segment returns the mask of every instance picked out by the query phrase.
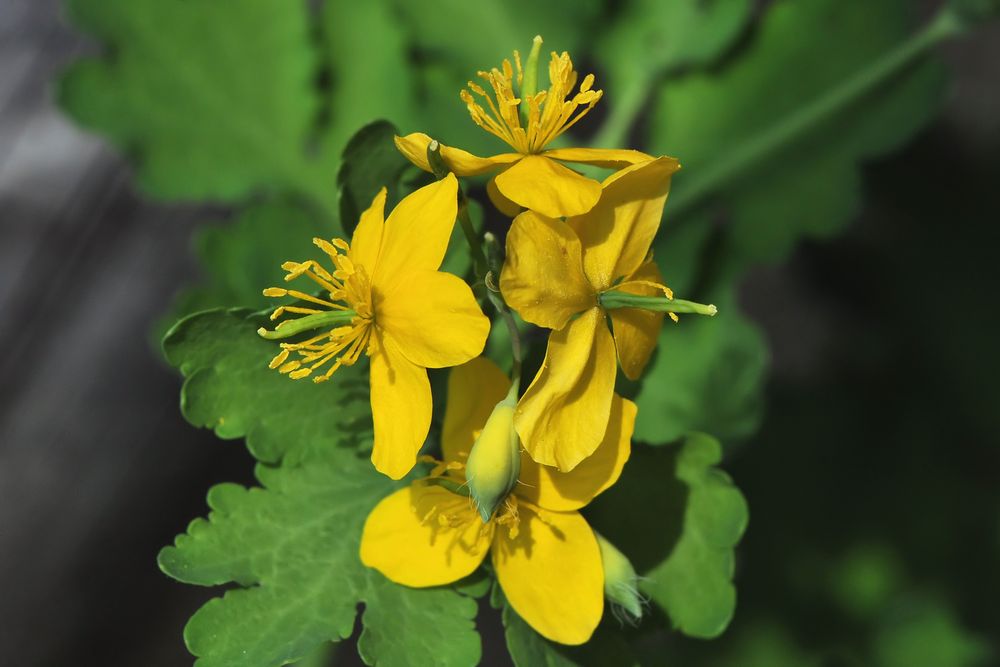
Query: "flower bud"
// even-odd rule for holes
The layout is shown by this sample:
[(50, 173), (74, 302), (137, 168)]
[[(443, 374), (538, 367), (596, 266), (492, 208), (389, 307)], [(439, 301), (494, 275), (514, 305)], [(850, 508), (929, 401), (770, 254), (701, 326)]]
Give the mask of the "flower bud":
[(473, 499), (484, 522), (488, 522), (495, 510), (515, 487), (520, 470), (520, 444), (513, 422), (516, 399), (506, 398), (496, 405), (479, 436), (474, 443), (466, 465), (466, 479)]
[(638, 577), (629, 559), (607, 540), (595, 532), (600, 549), (604, 571), (605, 579), (604, 589), (605, 597), (612, 605), (612, 610), (620, 620), (623, 611), (628, 620), (632, 622), (638, 621), (642, 616), (643, 599), (637, 588)]

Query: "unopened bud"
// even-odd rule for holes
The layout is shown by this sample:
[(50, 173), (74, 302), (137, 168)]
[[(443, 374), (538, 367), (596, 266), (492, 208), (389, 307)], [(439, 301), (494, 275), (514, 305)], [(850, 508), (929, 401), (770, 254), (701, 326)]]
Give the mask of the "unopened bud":
[(643, 599), (637, 588), (638, 577), (629, 559), (600, 534), (595, 533), (600, 548), (605, 578), (604, 590), (606, 599), (611, 603), (613, 612), (622, 621), (622, 613), (629, 622), (636, 622), (642, 617)]
[(471, 494), (484, 523), (489, 521), (495, 511), (516, 485), (520, 470), (520, 444), (513, 422), (516, 399), (506, 398), (495, 406), (482, 431), (473, 446), (466, 465), (466, 478)]

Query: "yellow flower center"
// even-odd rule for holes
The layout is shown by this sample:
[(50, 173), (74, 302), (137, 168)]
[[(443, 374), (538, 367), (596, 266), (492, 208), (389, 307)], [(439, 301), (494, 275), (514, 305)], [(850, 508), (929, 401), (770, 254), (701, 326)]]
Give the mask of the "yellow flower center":
[[(552, 52), (549, 67), (550, 88), (530, 95), (524, 101), (516, 96), (514, 90), (514, 72), (508, 59), (503, 60), (502, 69), (493, 68), (490, 72), (482, 71), (477, 73), (493, 90), (492, 98), (483, 87), (471, 81), (467, 82), (469, 90), (461, 91), (460, 96), (465, 103), (474, 122), (507, 143), (519, 153), (532, 154), (540, 152), (544, 147), (571, 127), (595, 106), (602, 95), (602, 90), (591, 90), (595, 79), (591, 73), (585, 77), (576, 94), (572, 93), (578, 77), (568, 53), (559, 54)], [(521, 88), (524, 77), (519, 53), (514, 51), (517, 87)], [(526, 119), (527, 127), (522, 127), (521, 102), (527, 103)], [(469, 91), (485, 100), (489, 111), (479, 104)]]
[[(334, 267), (332, 274), (313, 259), (302, 262), (287, 261), (281, 266), (287, 273), (285, 282), (305, 276), (327, 291), (329, 299), (323, 299), (300, 291), (281, 288), (269, 288), (264, 291), (265, 296), (274, 297), (291, 296), (319, 307), (279, 306), (271, 315), (271, 320), (276, 320), (287, 312), (308, 316), (330, 311), (354, 312), (349, 324), (338, 326), (303, 341), (295, 343), (282, 342), (280, 352), (271, 360), (269, 367), (297, 380), (306, 377), (327, 364), (331, 364), (323, 375), (314, 376), (313, 381), (318, 383), (329, 379), (339, 367), (353, 365), (363, 352), (368, 352), (374, 316), (372, 297), (371, 281), (364, 267), (354, 265), (348, 255), (351, 246), (342, 239), (325, 240), (314, 237), (313, 242), (328, 255)], [(297, 320), (284, 320), (275, 330), (281, 327)]]
[(471, 555), (477, 555), (482, 539), (490, 530), (490, 526), (482, 522), (472, 506), (472, 502), (469, 497), (453, 493), (432, 496), (418, 495), (414, 509), (422, 524), (432, 529), (432, 541), (448, 539), (447, 550), (458, 548)]

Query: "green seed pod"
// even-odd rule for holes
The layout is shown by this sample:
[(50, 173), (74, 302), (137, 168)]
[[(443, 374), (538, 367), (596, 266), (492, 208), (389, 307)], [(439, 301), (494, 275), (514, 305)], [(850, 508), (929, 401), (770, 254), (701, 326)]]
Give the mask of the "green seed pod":
[(629, 559), (607, 540), (595, 532), (600, 549), (604, 571), (605, 579), (604, 591), (606, 599), (611, 603), (613, 612), (621, 621), (623, 613), (626, 620), (634, 623), (641, 619), (643, 608), (643, 599), (637, 589), (638, 577)]
[(466, 465), (466, 481), (484, 523), (489, 521), (495, 511), (516, 485), (520, 470), (520, 443), (513, 422), (516, 399), (507, 398), (497, 404), (473, 446)]

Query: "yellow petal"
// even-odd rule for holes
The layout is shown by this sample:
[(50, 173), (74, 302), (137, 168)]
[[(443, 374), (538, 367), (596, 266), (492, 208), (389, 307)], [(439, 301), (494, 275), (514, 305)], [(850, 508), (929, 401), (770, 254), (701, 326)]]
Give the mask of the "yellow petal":
[(518, 496), (549, 510), (560, 511), (576, 510), (588, 504), (592, 499), (615, 483), (630, 455), (632, 437), (637, 409), (634, 403), (615, 394), (613, 398), (608, 426), (601, 443), (591, 456), (585, 459), (569, 473), (564, 473), (553, 467), (540, 465), (531, 460), (526, 453), (522, 452), (521, 469), (518, 485), (515, 492)]
[(383, 332), (376, 330), (372, 336), (372, 348), (370, 368), (370, 395), (374, 426), (374, 443), (371, 459), (376, 469), (394, 479), (400, 479), (411, 470), (428, 433), (432, 409), (432, 397), (426, 369), (412, 363), (401, 353), (393, 340)]
[(444, 462), (456, 461), (463, 462), (467, 459), (477, 431), (482, 429), (496, 404), (506, 396), (510, 383), (509, 378), (495, 363), (485, 357), (479, 357), (452, 369), (449, 374), (447, 400), (441, 438)]
[(559, 513), (542, 510), (539, 514), (521, 505), (519, 531), (513, 540), (505, 526), (496, 528), (491, 556), (497, 578), (506, 598), (515, 611), (537, 632), (548, 639), (563, 644), (582, 644), (589, 639), (602, 617), (604, 576), (599, 547), (593, 531), (578, 512)]
[(592, 209), (601, 197), (600, 183), (577, 173), (557, 162), (541, 155), (529, 155), (499, 174), (495, 179), (496, 187), (507, 198), (526, 208), (551, 218), (580, 215)]
[(506, 198), (496, 187), (495, 178), (490, 178), (487, 183), (486, 188), (487, 194), (490, 200), (497, 209), (504, 215), (512, 218), (518, 215), (522, 211), (522, 207), (516, 203)]
[[(382, 500), (368, 515), (361, 538), (360, 557), (364, 564), (377, 570), (394, 582), (411, 587), (424, 587), (449, 584), (476, 571), (489, 550), (494, 526), (482, 524), (468, 498), (454, 494), (440, 487), (418, 483), (397, 491)], [(449, 521), (459, 524), (452, 526)]]
[(425, 368), (449, 367), (464, 363), (482, 353), (490, 328), (490, 321), (482, 312), (468, 284), (453, 274), (430, 270), (408, 271), (404, 280), (399, 282), (389, 294), (377, 294), (374, 306), (376, 324), (389, 334), (409, 361)]
[[(624, 373), (630, 380), (637, 380), (641, 375), (656, 345), (665, 314), (648, 310), (633, 308), (620, 308), (607, 310), (612, 322), (612, 328), (619, 362)], [(663, 284), (663, 279), (655, 263), (649, 261), (644, 263), (630, 276), (626, 277), (625, 282), (614, 289), (630, 293), (648, 296), (663, 296), (662, 291), (647, 285), (625, 284), (632, 280), (650, 281), (659, 284)]]
[(536, 462), (557, 467), (563, 471), (573, 470), (582, 460), (591, 455), (601, 442), (608, 426), (616, 372), (615, 347), (602, 310), (595, 307), (570, 322), (565, 328), (551, 333), (542, 367), (519, 402), (515, 419), (515, 424), (525, 449)]
[(500, 285), (504, 299), (526, 321), (546, 328), (561, 329), (571, 317), (595, 305), (597, 295), (583, 273), (581, 247), (575, 232), (564, 222), (543, 217), (531, 211), (525, 211), (514, 219), (506, 241), (506, 257), (501, 274)]
[(387, 293), (395, 284), (407, 280), (408, 272), (420, 270), (438, 270), (443, 259), (455, 224), (457, 212), (457, 180), (452, 174), (445, 178), (417, 190), (401, 200), (386, 220), (382, 237), (382, 244), (377, 266), (372, 280), (374, 289)]
[[(500, 166), (514, 162), (523, 157), (518, 153), (510, 153), (500, 154), (486, 158), (479, 157), (460, 149), (442, 145), (441, 154), (445, 163), (452, 172), (459, 176), (475, 176), (495, 169)], [(395, 143), (399, 151), (416, 166), (425, 171), (431, 171), (427, 158), (427, 148), (431, 140), (429, 136), (423, 133), (413, 133), (403, 137), (395, 136)]]
[(567, 221), (577, 233), (582, 243), (585, 272), (592, 284), (600, 290), (609, 288), (614, 281), (635, 271), (648, 255), (650, 245), (658, 229), (669, 188), (671, 175), (678, 169), (674, 158), (659, 158), (652, 161), (627, 168), (606, 179), (600, 202), (589, 213)]
[(631, 165), (645, 162), (655, 159), (651, 156), (637, 150), (625, 149), (573, 148), (558, 148), (544, 151), (540, 154), (550, 158), (568, 162), (587, 164), (609, 169), (621, 169)]
[(387, 192), (384, 186), (375, 197), (370, 207), (362, 213), (352, 238), (349, 256), (352, 263), (356, 266), (364, 267), (371, 277), (376, 267), (381, 244), (384, 224), (384, 208)]

